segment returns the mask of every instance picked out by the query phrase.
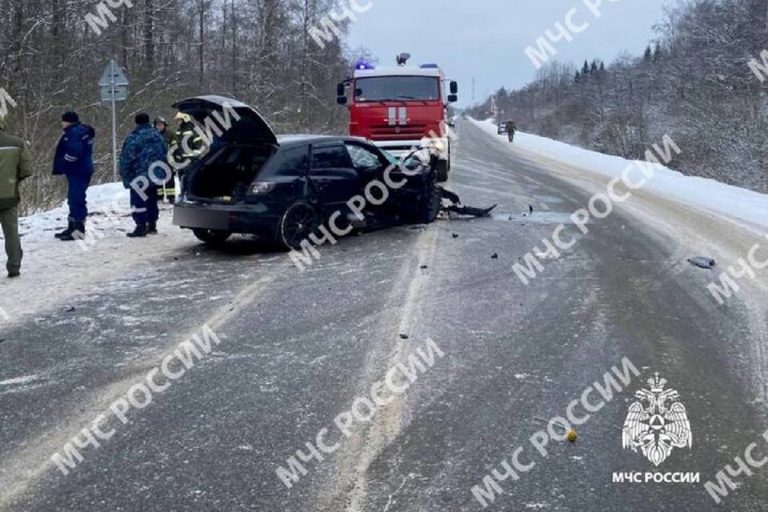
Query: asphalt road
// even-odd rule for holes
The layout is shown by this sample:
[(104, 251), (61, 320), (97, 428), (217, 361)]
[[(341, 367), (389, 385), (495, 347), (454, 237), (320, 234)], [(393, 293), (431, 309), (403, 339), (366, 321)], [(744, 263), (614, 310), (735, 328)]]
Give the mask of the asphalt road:
[[(550, 176), (545, 164), (509, 150), (469, 123), (461, 123), (457, 162), (449, 186), (471, 205), (500, 204), (494, 219), (443, 220), (427, 227), (390, 229), (343, 240), (338, 246), (321, 248), (322, 258), (304, 273), (296, 270), (284, 254), (262, 253), (238, 240), (222, 251), (204, 249), (189, 238), (153, 263), (101, 284), (57, 307), (0, 331), (0, 511), (234, 511), (423, 512), (483, 510), (470, 490), (520, 446), (535, 466), (515, 481), (507, 479), (490, 510), (615, 511), (768, 510), (767, 468), (747, 479), (717, 508), (702, 486), (767, 429), (761, 337), (738, 298), (721, 308), (707, 295), (701, 271), (683, 263), (688, 255), (675, 238), (658, 233), (621, 211), (590, 225), (591, 232), (560, 259), (547, 261), (544, 273), (526, 286), (515, 276), (513, 265), (589, 199), (589, 194)], [(65, 477), (50, 461), (50, 456), (162, 361), (166, 353), (206, 324), (217, 333), (222, 342), (143, 409), (130, 411), (127, 425), (111, 419), (115, 434), (100, 446), (81, 449), (84, 459)], [(693, 433), (693, 448), (677, 448), (660, 467), (622, 447), (621, 428), (634, 394), (655, 371), (668, 380), (687, 409)], [(625, 357), (643, 372), (578, 429), (576, 443), (551, 441), (543, 458), (528, 440)], [(418, 348), (430, 337), (443, 353), (405, 391), (377, 410), (370, 422), (356, 422), (350, 439), (340, 434), (333, 421)], [(341, 441), (335, 453), (305, 463), (307, 473), (288, 490), (275, 471), (326, 427), (328, 444)], [(613, 472), (700, 472), (699, 484), (612, 483)], [(755, 454), (768, 454), (767, 442)]]

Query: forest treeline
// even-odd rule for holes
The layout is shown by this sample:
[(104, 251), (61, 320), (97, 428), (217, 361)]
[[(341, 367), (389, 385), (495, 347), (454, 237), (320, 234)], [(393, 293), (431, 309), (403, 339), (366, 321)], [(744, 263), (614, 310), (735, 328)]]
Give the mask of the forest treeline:
[[(766, 127), (768, 119), (767, 84), (750, 67), (750, 62), (762, 64), (761, 53), (768, 48), (768, 0), (692, 0), (670, 7), (656, 28), (658, 36), (641, 56), (622, 56), (610, 65), (594, 59), (574, 65), (553, 62), (541, 69), (533, 82), (518, 90), (498, 90), (494, 99), (504, 119), (514, 119), (522, 130), (628, 158), (641, 158), (647, 148), (668, 133), (682, 149), (670, 166), (687, 174), (706, 177), (768, 193), (768, 145)], [(486, 116), (491, 112), (492, 98), (472, 111), (475, 116)]]
[(37, 174), (23, 186), (26, 209), (55, 206), (64, 197), (64, 182), (49, 175), (53, 152), (60, 133), (60, 115), (66, 110), (76, 110), (83, 121), (96, 127), (97, 137), (95, 155), (97, 171), (94, 183), (111, 180), (111, 109), (100, 101), (97, 83), (112, 56), (124, 67), (131, 83), (128, 102), (118, 103), (118, 130), (120, 141), (133, 127), (133, 115), (140, 111), (173, 117), (172, 104), (183, 97), (213, 93), (236, 97), (258, 108), (279, 132), (338, 131), (343, 128), (345, 112), (334, 103), (335, 85), (349, 69), (343, 48), (346, 26), (340, 26), (341, 39), (319, 45), (311, 33), (336, 5), (332, 0), (140, 0), (103, 2), (115, 18), (99, 35), (86, 20), (87, 14), (97, 15), (98, 0), (0, 0), (0, 85), (17, 105), (8, 105), (9, 130), (31, 142)]

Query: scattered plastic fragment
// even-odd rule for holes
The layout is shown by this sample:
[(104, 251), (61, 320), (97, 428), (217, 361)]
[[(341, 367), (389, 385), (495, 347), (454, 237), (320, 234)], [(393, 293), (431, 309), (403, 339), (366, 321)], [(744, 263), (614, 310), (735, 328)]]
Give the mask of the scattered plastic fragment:
[(702, 257), (695, 257), (687, 260), (690, 264), (703, 269), (710, 269), (714, 268), (717, 264), (715, 260), (710, 258)]

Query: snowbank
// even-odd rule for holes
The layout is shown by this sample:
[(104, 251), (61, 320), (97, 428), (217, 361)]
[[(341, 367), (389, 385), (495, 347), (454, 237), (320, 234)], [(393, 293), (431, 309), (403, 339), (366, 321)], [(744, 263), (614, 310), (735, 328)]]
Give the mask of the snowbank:
[[(87, 195), (88, 207), (91, 214), (97, 217), (108, 215), (122, 216), (130, 214), (129, 196), (128, 192), (121, 183), (110, 183), (88, 187)], [(20, 232), (26, 241), (43, 238), (47, 240), (51, 237), (50, 232), (65, 228), (67, 224), (68, 208), (65, 201), (61, 206), (54, 209), (34, 214), (20, 219)], [(89, 217), (89, 223), (94, 219)]]
[(135, 227), (130, 214), (129, 193), (119, 182), (89, 187), (87, 196), (89, 212), (87, 225), (88, 241), (84, 243), (57, 241), (53, 234), (67, 226), (68, 209), (66, 204), (52, 210), (37, 213), (20, 219), (20, 229), (24, 254), (21, 279), (8, 280), (0, 273), (0, 327), (54, 308), (65, 307), (70, 298), (92, 293), (97, 289), (118, 285), (128, 276), (153, 270), (157, 262), (165, 261), (170, 255), (196, 247), (198, 243), (189, 233), (171, 225), (172, 206), (165, 204), (160, 205), (159, 234), (139, 240), (129, 239), (124, 235)]
[[(642, 189), (676, 201), (704, 209), (710, 212), (743, 220), (761, 226), (768, 226), (768, 195), (725, 184), (711, 179), (687, 176), (658, 164), (655, 176)], [(513, 146), (582, 168), (587, 172), (597, 173), (611, 177), (621, 176), (622, 171), (633, 162), (620, 157), (607, 155), (527, 133), (517, 132)], [(491, 135), (508, 144), (506, 135), (501, 136), (497, 135), (497, 128), (493, 119), (483, 121), (471, 120), (478, 126)], [(685, 147), (679, 148), (685, 153)]]

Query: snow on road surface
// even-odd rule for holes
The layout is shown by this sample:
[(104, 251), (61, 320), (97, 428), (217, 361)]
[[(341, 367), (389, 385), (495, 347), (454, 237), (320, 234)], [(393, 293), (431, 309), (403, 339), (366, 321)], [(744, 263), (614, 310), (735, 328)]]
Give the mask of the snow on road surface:
[(51, 307), (67, 307), (67, 299), (78, 295), (92, 293), (96, 287), (116, 277), (129, 277), (133, 273), (140, 273), (166, 254), (184, 247), (194, 246), (195, 242), (190, 233), (171, 226), (170, 206), (161, 206), (160, 234), (140, 240), (130, 240), (125, 235), (135, 226), (131, 218), (128, 192), (119, 182), (89, 187), (88, 192), (89, 219), (87, 225), (87, 242), (62, 242), (54, 238), (55, 232), (67, 227), (67, 204), (51, 210), (34, 214), (20, 219), (20, 231), (24, 253), (21, 277), (14, 280), (0, 279), (0, 323), (11, 323)]
[[(684, 175), (661, 165), (656, 165), (656, 174), (643, 189), (675, 201), (704, 209), (728, 217), (740, 219), (759, 226), (768, 226), (768, 195), (729, 185), (710, 179)], [(574, 146), (551, 139), (517, 131), (514, 142), (514, 146), (597, 173), (610, 177), (621, 177), (623, 171), (634, 162), (617, 156), (608, 155)], [(488, 133), (507, 143), (507, 135), (498, 136), (496, 124), (491, 120), (474, 122)], [(682, 153), (687, 150), (683, 146)]]
[[(67, 205), (23, 218), (20, 222), (25, 255), (21, 279), (0, 281), (0, 320), (10, 322), (53, 306), (66, 307), (67, 298), (90, 292), (110, 279), (138, 274), (180, 250), (196, 251), (199, 244), (190, 233), (172, 226), (169, 206), (162, 207), (159, 225), (160, 234), (141, 240), (129, 240), (124, 235), (133, 227), (127, 192), (119, 182), (91, 187), (88, 192), (89, 210), (89, 244), (64, 243), (54, 239), (53, 234), (66, 225)], [(642, 221), (685, 245), (689, 257), (702, 255), (715, 258), (721, 263), (732, 264), (745, 255), (764, 233), (768, 220), (768, 196), (703, 178), (686, 176), (657, 164), (655, 176), (621, 208), (639, 216)], [(493, 121), (472, 121), (519, 157), (544, 163), (554, 176), (594, 193), (604, 192), (608, 179), (618, 176), (632, 162), (619, 157), (606, 155), (534, 135), (518, 132), (514, 144), (509, 144), (505, 136), (498, 136)], [(752, 283), (768, 290), (768, 284), (758, 279)]]
[[(753, 248), (760, 244), (758, 261), (766, 251), (768, 228), (768, 195), (728, 185), (709, 179), (687, 176), (661, 165), (655, 165), (655, 174), (641, 189), (633, 191), (630, 199), (614, 206), (634, 219), (637, 226), (673, 250), (673, 262), (667, 272), (672, 277), (681, 273), (694, 271), (686, 262), (689, 258), (704, 257), (714, 259), (717, 265), (709, 270), (695, 269), (701, 300), (718, 302), (708, 287), (720, 283), (721, 274), (742, 275), (738, 280), (738, 289), (718, 307), (742, 304), (746, 309), (753, 332), (763, 333), (761, 338), (768, 339), (768, 324), (764, 314), (765, 296), (768, 291), (768, 273), (753, 269), (743, 274), (739, 261), (745, 261)], [(520, 160), (532, 162), (532, 173), (543, 167), (552, 176), (593, 194), (606, 194), (608, 183), (635, 163), (626, 159), (603, 154), (542, 137), (518, 132), (512, 145), (505, 135), (499, 136), (493, 121), (471, 121)], [(521, 248), (521, 254), (534, 248)], [(619, 185), (619, 194), (625, 190)]]
[[(708, 278), (708, 282), (714, 281), (720, 273), (746, 256), (755, 244), (765, 242), (768, 223), (768, 195), (728, 185), (709, 179), (687, 176), (656, 163), (653, 177), (638, 190), (633, 191), (630, 199), (615, 206), (636, 218), (640, 224), (659, 234), (663, 234), (679, 246), (678, 250), (687, 258), (701, 256), (715, 259), (718, 263)], [(498, 136), (492, 120), (472, 121), (520, 159), (544, 165), (551, 175), (593, 194), (605, 194), (610, 180), (621, 176), (625, 169), (638, 163), (622, 158), (603, 154), (542, 137), (518, 132), (512, 145), (505, 136)], [(761, 288), (763, 293), (768, 292), (768, 279), (758, 276), (745, 284), (747, 288), (754, 286)], [(623, 186), (619, 185), (619, 194), (624, 192)], [(632, 174), (633, 181), (639, 173)], [(657, 144), (662, 147), (661, 139)]]

